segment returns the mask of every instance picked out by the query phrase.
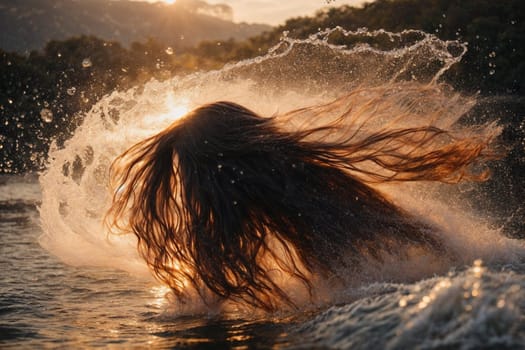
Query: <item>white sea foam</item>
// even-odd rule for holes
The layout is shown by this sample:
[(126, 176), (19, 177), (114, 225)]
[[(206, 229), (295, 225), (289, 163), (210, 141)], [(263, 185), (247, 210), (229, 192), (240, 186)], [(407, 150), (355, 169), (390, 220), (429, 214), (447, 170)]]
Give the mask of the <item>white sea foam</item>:
[[(324, 31), (305, 40), (292, 39), (287, 36), (265, 56), (228, 65), (221, 70), (175, 78), (162, 82), (152, 80), (145, 85), (123, 92), (114, 92), (100, 100), (84, 117), (84, 121), (64, 147), (50, 149), (48, 169), (39, 177), (42, 189), (41, 222), (44, 233), (41, 238), (42, 245), (69, 264), (108, 266), (147, 276), (148, 272), (136, 249), (136, 239), (131, 235), (109, 235), (103, 224), (103, 217), (110, 200), (107, 188), (109, 166), (114, 158), (134, 143), (163, 129), (187, 111), (204, 103), (220, 100), (230, 100), (246, 106), (263, 115), (269, 116), (302, 107), (322, 103), (347, 94), (354, 116), (369, 119), (368, 128), (394, 122), (398, 125), (410, 126), (431, 124), (449, 128), (473, 105), (473, 98), (463, 97), (440, 84), (441, 75), (463, 56), (466, 45), (456, 41), (444, 42), (432, 35), (416, 31), (398, 33), (357, 31), (349, 32), (338, 28)], [(442, 227), (446, 241), (463, 255), (465, 264), (479, 258), (488, 261), (514, 261), (522, 256), (523, 246), (515, 241), (504, 238), (487, 222), (455, 205), (435, 199), (438, 187), (416, 185), (390, 186), (381, 188), (399, 204), (417, 215)], [(434, 272), (425, 270), (424, 266), (400, 262), (386, 267), (379, 276), (386, 279), (419, 278)], [(358, 44), (349, 47), (333, 44), (349, 37)], [(388, 50), (380, 50), (376, 43), (390, 42)], [(303, 115), (304, 123), (320, 122)]]

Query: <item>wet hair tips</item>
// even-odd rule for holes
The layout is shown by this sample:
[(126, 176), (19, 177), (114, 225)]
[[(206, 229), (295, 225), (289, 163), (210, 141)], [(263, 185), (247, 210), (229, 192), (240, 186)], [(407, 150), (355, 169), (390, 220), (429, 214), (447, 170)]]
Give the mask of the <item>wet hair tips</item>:
[[(116, 159), (111, 168), (111, 188), (114, 198), (105, 219), (112, 229), (133, 234), (137, 237), (139, 251), (157, 278), (170, 287), (176, 297), (183, 302), (196, 292), (205, 302), (233, 301), (269, 311), (296, 304), (290, 292), (279, 282), (282, 278), (295, 280), (310, 293), (314, 293), (313, 280), (317, 277), (336, 280), (342, 278), (343, 271), (357, 270), (363, 257), (380, 261), (383, 252), (397, 251), (405, 245), (436, 252), (444, 252), (443, 243), (428, 225), (417, 220), (379, 191), (375, 185), (386, 182), (484, 180), (488, 173), (472, 171), (472, 165), (497, 156), (490, 146), (491, 136), (467, 135), (460, 137), (437, 126), (391, 127), (365, 132), (362, 123), (351, 118), (343, 98), (327, 104), (296, 110), (280, 116), (264, 117), (236, 103), (222, 101), (201, 106), (159, 133), (134, 145)], [(325, 122), (320, 119), (294, 127), (293, 120), (298, 114), (319, 116), (338, 108), (337, 116)]]

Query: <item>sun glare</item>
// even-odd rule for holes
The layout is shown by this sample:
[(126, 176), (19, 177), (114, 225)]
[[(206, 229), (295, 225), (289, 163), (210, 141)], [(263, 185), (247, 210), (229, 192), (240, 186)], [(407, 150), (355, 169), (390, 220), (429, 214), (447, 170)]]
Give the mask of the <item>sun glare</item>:
[(166, 100), (166, 104), (168, 111), (169, 112), (165, 115), (169, 120), (174, 121), (181, 118), (182, 117), (189, 112), (189, 107), (188, 109), (187, 103), (180, 101), (175, 101), (174, 97), (170, 95), (169, 95)]
[[(186, 115), (189, 111), (188, 102), (184, 99), (177, 99), (172, 95), (170, 94), (166, 97), (164, 105), (165, 107), (165, 112), (154, 116), (154, 123), (155, 128), (159, 128), (163, 129), (175, 121), (181, 118)], [(148, 116), (149, 121), (150, 120)]]
[(163, 0), (164, 3), (169, 4), (173, 4), (177, 1), (175, 0)]
[(173, 95), (168, 95), (160, 111), (159, 110), (153, 111), (148, 114), (144, 114), (144, 117), (136, 124), (134, 128), (130, 128), (127, 132), (129, 138), (137, 141), (151, 136), (159, 132), (167, 127), (177, 120), (186, 115), (189, 111), (188, 102), (184, 99), (175, 99)]

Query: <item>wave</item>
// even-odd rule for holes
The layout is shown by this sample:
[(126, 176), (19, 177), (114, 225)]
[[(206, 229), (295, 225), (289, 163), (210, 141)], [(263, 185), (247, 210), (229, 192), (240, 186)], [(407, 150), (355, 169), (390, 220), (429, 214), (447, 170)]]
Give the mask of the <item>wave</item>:
[[(108, 188), (108, 171), (113, 160), (133, 144), (162, 130), (190, 110), (203, 104), (220, 100), (234, 101), (266, 116), (281, 115), (301, 107), (319, 105), (346, 95), (354, 118), (367, 120), (366, 127), (370, 130), (387, 124), (396, 127), (431, 125), (452, 130), (477, 101), (475, 97), (462, 95), (442, 82), (443, 75), (466, 53), (466, 45), (458, 41), (443, 41), (430, 34), (413, 30), (396, 33), (360, 30), (353, 32), (338, 28), (322, 31), (304, 40), (290, 38), (285, 33), (280, 42), (264, 56), (227, 65), (219, 70), (177, 77), (164, 81), (152, 81), (124, 92), (114, 92), (101, 100), (85, 115), (83, 123), (62, 147), (52, 146), (49, 155), (49, 164), (40, 177), (42, 200), (39, 210), (44, 233), (39, 240), (43, 246), (69, 264), (103, 266), (122, 269), (147, 278), (151, 276), (137, 250), (137, 240), (131, 235), (111, 235), (102, 222), (111, 200)], [(525, 252), (522, 242), (505, 238), (489, 219), (473, 212), (467, 204), (468, 198), (442, 195), (455, 190), (448, 185), (422, 184), (383, 184), (378, 188), (397, 204), (425, 221), (433, 223), (442, 228), (444, 238), (462, 257), (460, 264), (468, 264), (477, 259), (490, 263), (519, 261)], [(384, 264), (374, 265), (351, 282), (353, 286), (376, 281), (411, 281), (448, 271), (453, 265), (436, 266), (420, 255), (406, 262), (392, 256)], [(326, 122), (337, 115), (336, 111), (320, 116), (305, 113), (283, 123), (287, 127), (300, 128), (301, 123), (310, 126)], [(495, 135), (500, 131), (495, 124), (483, 129)], [(462, 132), (478, 132), (479, 128), (463, 127)]]

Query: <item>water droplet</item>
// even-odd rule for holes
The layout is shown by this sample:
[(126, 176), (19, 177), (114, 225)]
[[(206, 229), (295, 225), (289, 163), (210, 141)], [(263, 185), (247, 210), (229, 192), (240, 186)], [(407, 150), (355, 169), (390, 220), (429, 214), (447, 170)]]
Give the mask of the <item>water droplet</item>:
[(13, 100), (12, 99), (8, 99), (8, 103), (11, 104), (13, 104)]
[(236, 205), (238, 204), (237, 201), (233, 201), (233, 204)]
[(244, 171), (242, 170), (241, 169), (239, 173), (241, 174), (239, 175), (244, 175)]
[(174, 51), (173, 48), (169, 47), (167, 47), (165, 51), (167, 53), (165, 54), (172, 55), (173, 55)]
[(58, 58), (62, 57), (62, 55), (59, 51), (59, 53), (57, 53), (57, 57), (60, 57)]
[(494, 58), (496, 55), (497, 54), (493, 51), (489, 53), (489, 57)]
[(82, 62), (82, 67), (84, 68), (88, 68), (92, 66), (92, 62), (90, 58), (84, 58)]
[(204, 143), (207, 144), (208, 144), (208, 140), (204, 140)]
[(73, 96), (76, 92), (76, 87), (71, 87), (67, 89), (67, 94), (71, 96)]
[(217, 167), (220, 171), (221, 170), (223, 166), (222, 164), (218, 164)]
[(219, 157), (223, 157), (224, 154), (221, 152), (219, 152), (218, 155)]
[(43, 108), (40, 112), (41, 119), (45, 122), (47, 123), (51, 123), (53, 120), (53, 114), (51, 110), (47, 108)]
[(235, 184), (235, 180), (232, 179), (230, 182), (232, 183), (230, 184)]
[(494, 75), (495, 74), (495, 70), (493, 69), (489, 71), (490, 76), (491, 75)]

